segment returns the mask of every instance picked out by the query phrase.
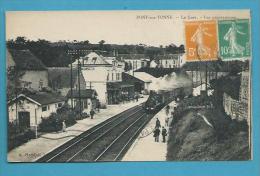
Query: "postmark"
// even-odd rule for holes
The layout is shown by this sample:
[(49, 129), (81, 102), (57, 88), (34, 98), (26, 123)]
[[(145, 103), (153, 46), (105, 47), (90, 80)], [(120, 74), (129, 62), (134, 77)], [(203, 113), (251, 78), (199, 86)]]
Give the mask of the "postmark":
[(219, 49), (219, 54), (221, 58), (221, 59), (226, 60), (231, 59), (251, 57), (250, 35), (249, 24), (249, 20), (247, 19), (238, 19), (236, 20), (222, 20), (218, 21), (218, 31)]
[(216, 21), (214, 20), (208, 20), (206, 21), (191, 21), (185, 22), (185, 27), (186, 47), (186, 53), (187, 51), (186, 61), (200, 61), (217, 60), (217, 53), (218, 49), (217, 34)]

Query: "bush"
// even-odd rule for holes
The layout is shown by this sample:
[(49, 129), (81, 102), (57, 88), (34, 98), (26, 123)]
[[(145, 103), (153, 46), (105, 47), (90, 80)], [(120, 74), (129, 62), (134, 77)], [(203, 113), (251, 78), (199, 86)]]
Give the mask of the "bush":
[(59, 113), (52, 113), (48, 118), (44, 119), (42, 119), (42, 123), (39, 125), (40, 129), (40, 131), (45, 132), (56, 132), (62, 130), (62, 123), (64, 120), (67, 127), (74, 125), (76, 122), (77, 117), (76, 113), (72, 111), (72, 112), (68, 110), (67, 111), (63, 109), (64, 110), (59, 111)]
[(22, 133), (21, 133), (17, 130), (15, 130), (19, 127), (13, 123), (9, 123), (8, 128), (8, 151), (9, 151), (14, 148), (19, 146), (27, 142), (31, 139), (35, 138), (35, 132), (29, 129), (25, 131)]
[(43, 118), (42, 117), (42, 121), (39, 125), (40, 130), (39, 128), (39, 130), (43, 132), (51, 132), (58, 131), (62, 129), (62, 120), (61, 116), (55, 113), (52, 113), (49, 117), (45, 119)]

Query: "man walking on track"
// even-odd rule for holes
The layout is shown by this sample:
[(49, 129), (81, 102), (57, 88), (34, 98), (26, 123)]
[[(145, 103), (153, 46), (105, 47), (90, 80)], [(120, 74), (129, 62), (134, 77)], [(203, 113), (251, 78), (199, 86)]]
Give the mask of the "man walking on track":
[(162, 131), (163, 143), (165, 143), (166, 142), (167, 130), (163, 127), (162, 126)]

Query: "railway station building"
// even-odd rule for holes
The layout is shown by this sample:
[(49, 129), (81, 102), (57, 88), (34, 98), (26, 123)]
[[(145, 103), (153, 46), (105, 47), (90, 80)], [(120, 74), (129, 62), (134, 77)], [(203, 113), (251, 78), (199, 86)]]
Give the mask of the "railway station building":
[[(81, 63), (81, 68), (82, 74), (86, 82), (86, 89), (91, 89), (95, 90), (97, 94), (97, 98), (100, 102), (101, 108), (105, 108), (109, 104), (119, 104), (122, 100), (122, 92), (124, 95), (126, 91), (129, 90), (128, 94), (131, 94), (131, 88), (132, 86), (122, 83), (122, 73), (124, 70), (124, 65), (114, 57), (105, 57), (94, 52), (90, 52), (90, 53), (79, 59), (80, 65)], [(71, 65), (76, 66), (78, 61), (76, 61)]]

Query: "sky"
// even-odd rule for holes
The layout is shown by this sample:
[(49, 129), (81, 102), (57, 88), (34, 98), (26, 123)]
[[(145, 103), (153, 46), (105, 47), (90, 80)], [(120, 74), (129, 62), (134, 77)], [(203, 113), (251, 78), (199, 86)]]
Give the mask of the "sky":
[(68, 40), (72, 41), (75, 40), (82, 41), (89, 40), (90, 43), (97, 43), (101, 40), (105, 40), (106, 43), (115, 44), (145, 44), (151, 46), (165, 46), (173, 43), (178, 46), (185, 43), (184, 25), (184, 21), (199, 20), (207, 20), (217, 18), (221, 18), (221, 19), (234, 17), (239, 18), (248, 18), (250, 14), (249, 10), (216, 11), (175, 11), (172, 10), (166, 11), (157, 10), (159, 11), (14, 11), (10, 11), (6, 13), (6, 39), (14, 39), (18, 36), (24, 36), (28, 39), (32, 40), (45, 39), (51, 41)]

